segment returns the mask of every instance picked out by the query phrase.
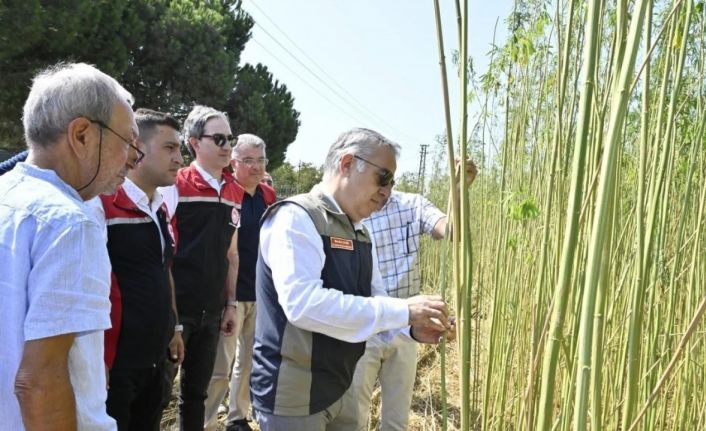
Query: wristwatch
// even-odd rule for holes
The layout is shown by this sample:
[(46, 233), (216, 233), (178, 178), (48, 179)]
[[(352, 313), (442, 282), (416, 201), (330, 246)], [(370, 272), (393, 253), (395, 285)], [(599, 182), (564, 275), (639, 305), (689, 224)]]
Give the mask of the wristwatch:
[(231, 307), (237, 308), (237, 301), (235, 300), (227, 300), (226, 303), (226, 307), (229, 306), (233, 306)]

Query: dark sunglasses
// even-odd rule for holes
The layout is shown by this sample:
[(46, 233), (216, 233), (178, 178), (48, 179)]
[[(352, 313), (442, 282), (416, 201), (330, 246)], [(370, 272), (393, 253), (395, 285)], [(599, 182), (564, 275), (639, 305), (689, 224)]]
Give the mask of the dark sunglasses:
[(228, 135), (218, 133), (209, 135), (205, 134), (201, 135), (201, 138), (211, 138), (218, 147), (224, 147), (227, 142), (231, 148), (235, 147), (237, 142), (237, 138), (232, 135)]
[(107, 129), (126, 143), (131, 148), (137, 153), (137, 157), (134, 163), (136, 165), (140, 163), (144, 159), (145, 153), (138, 148), (138, 147), (134, 145), (134, 141), (128, 139), (124, 137), (111, 128), (107, 125), (101, 121), (97, 120), (89, 119), (90, 122), (96, 124), (100, 127), (101, 131), (101, 140), (102, 138), (102, 130)]
[(394, 174), (387, 169), (369, 161), (359, 156), (355, 155), (354, 154), (353, 158), (360, 160), (377, 168), (381, 170), (381, 172), (378, 172), (378, 185), (381, 187), (391, 186), (391, 187), (395, 185)]

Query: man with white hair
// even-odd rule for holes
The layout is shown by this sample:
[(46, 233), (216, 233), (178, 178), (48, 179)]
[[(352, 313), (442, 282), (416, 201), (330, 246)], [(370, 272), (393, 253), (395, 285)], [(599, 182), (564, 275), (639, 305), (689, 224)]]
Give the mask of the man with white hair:
[(0, 178), (0, 260), (5, 268), (0, 273), (0, 287), (2, 291), (0, 336), (4, 343), (0, 356), (0, 430), (43, 430), (47, 429), (100, 431), (116, 429), (115, 421), (106, 414), (106, 378), (103, 357), (103, 331), (110, 327), (110, 264), (104, 238), (104, 227), (96, 218), (94, 211), (85, 202), (124, 179), (128, 169), (135, 166), (138, 155), (135, 142), (138, 132), (131, 106), (132, 96), (111, 77), (88, 64), (58, 64), (35, 77), (23, 111), (23, 123), (29, 152), (27, 160)]
[(387, 298), (375, 260), (369, 235), (362, 223), (389, 195), (393, 185), (399, 146), (372, 130), (354, 129), (342, 134), (330, 148), (325, 161), (323, 181), (309, 192), (272, 205), (263, 216), (256, 281), (257, 315), (251, 384), (252, 398), (260, 430), (354, 430), (357, 414), (357, 403), (346, 403), (344, 394), (351, 384), (356, 363), (365, 350), (365, 340), (387, 330), (392, 337), (403, 327), (409, 341), (436, 343), (445, 331), (452, 328), (445, 303), (441, 297), (421, 295), (405, 299)]
[(237, 306), (235, 312), (237, 337), (220, 337), (216, 361), (210, 383), (206, 405), (206, 417), (205, 430), (216, 431), (218, 409), (228, 389), (230, 376), (229, 412), (226, 424), (226, 431), (251, 431), (248, 421), (250, 406), (250, 395), (249, 386), (255, 325), (255, 281), (260, 229), (260, 219), (268, 206), (276, 201), (275, 191), (266, 184), (261, 183), (268, 161), (266, 157), (266, 145), (262, 139), (252, 134), (240, 134), (232, 151), (231, 162), (235, 180), (245, 191), (241, 207), (238, 240), (239, 269), (237, 279), (236, 296)]

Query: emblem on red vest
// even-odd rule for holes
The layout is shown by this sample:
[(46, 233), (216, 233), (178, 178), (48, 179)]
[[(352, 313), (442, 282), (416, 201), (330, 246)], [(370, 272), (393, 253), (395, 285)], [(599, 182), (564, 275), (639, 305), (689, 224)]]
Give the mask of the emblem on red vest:
[(232, 223), (232, 224), (236, 229), (240, 227), (240, 212), (237, 208), (233, 208), (231, 215)]

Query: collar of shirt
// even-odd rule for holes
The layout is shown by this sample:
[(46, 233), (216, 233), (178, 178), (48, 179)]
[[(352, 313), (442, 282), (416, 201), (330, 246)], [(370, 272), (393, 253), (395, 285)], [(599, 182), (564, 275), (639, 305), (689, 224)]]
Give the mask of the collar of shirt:
[[(344, 213), (340, 206), (333, 196), (322, 188), (319, 188), (322, 194), (326, 197), (335, 205), (336, 209), (339, 213)], [(358, 222), (353, 224), (355, 230), (363, 230), (363, 223), (364, 222), (360, 221)]]
[(69, 185), (62, 179), (58, 175), (54, 170), (40, 168), (27, 162), (20, 162), (14, 167), (24, 174), (47, 181), (61, 190), (70, 197), (82, 202), (83, 200), (75, 189)]
[(150, 202), (145, 192), (132, 181), (128, 178), (126, 178), (124, 183), (123, 188), (127, 195), (137, 206), (141, 210), (147, 214), (152, 215), (156, 215), (157, 210), (160, 208), (163, 202), (163, 195), (157, 190), (155, 190), (152, 201)]
[(209, 173), (204, 170), (198, 163), (195, 159), (192, 163), (196, 169), (206, 182), (212, 187), (220, 194), (221, 188), (225, 181), (222, 177), (220, 182)]
[(165, 243), (164, 236), (157, 215), (157, 211), (161, 206), (163, 202), (163, 195), (157, 190), (155, 190), (152, 201), (150, 202), (145, 192), (141, 189), (133, 182), (128, 178), (126, 178), (122, 186), (127, 196), (141, 211), (150, 216), (156, 225), (160, 233), (160, 241), (163, 252), (165, 248)]
[(234, 174), (233, 178), (234, 178), (235, 183), (243, 190), (243, 197), (249, 197), (254, 198), (258, 196), (264, 196), (262, 191), (261, 188), (260, 184), (257, 185), (253, 194), (250, 194), (247, 190), (237, 179)]
[(385, 204), (378, 212), (384, 212), (391, 204), (400, 200), (400, 197), (399, 192), (393, 190), (390, 195), (390, 196)]

